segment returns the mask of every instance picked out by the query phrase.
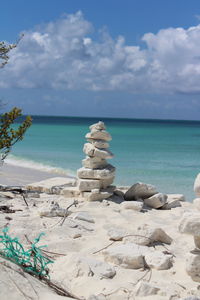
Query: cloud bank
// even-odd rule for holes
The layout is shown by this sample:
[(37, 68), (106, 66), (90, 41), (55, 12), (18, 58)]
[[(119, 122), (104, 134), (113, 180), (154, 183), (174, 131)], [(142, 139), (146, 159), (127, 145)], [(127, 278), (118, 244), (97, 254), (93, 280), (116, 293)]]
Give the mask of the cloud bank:
[(180, 28), (169, 28), (160, 30), (157, 34), (147, 33), (142, 37), (144, 47), (133, 45), (126, 45), (124, 37), (120, 36), (115, 40), (106, 32), (102, 30), (101, 34), (96, 38), (92, 38), (94, 30), (93, 25), (86, 20), (80, 11), (75, 14), (64, 16), (58, 20), (39, 27), (33, 30), (24, 32), (25, 35), (19, 44), (17, 48), (12, 51), (9, 63), (5, 68), (1, 70), (0, 87), (5, 88), (17, 87), (22, 88), (42, 88), (72, 90), (113, 91), (123, 91), (135, 93), (183, 93), (190, 94), (195, 93), (200, 94), (200, 25), (186, 29)]

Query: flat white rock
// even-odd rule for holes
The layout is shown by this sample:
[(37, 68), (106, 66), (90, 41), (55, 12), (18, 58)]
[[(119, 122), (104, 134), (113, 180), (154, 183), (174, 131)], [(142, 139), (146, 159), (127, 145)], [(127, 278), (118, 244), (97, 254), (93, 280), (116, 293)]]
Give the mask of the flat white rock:
[(157, 191), (156, 187), (152, 185), (139, 182), (131, 186), (125, 194), (124, 198), (126, 199), (124, 200), (131, 200), (144, 199), (152, 196), (156, 194), (157, 192)]
[(72, 178), (60, 177), (55, 177), (48, 179), (37, 182), (30, 184), (29, 183), (26, 187), (28, 190), (39, 191), (39, 192), (52, 193), (52, 189), (55, 187), (64, 186), (74, 186), (76, 182), (76, 179)]
[(148, 198), (144, 199), (144, 203), (148, 206), (156, 209), (161, 207), (166, 203), (167, 199), (167, 195), (160, 193), (158, 193)]
[(115, 175), (115, 167), (111, 166), (113, 165), (108, 164), (105, 168), (98, 169), (94, 169), (86, 168), (83, 167), (77, 170), (77, 175), (79, 178), (86, 179), (105, 179), (116, 176)]
[(167, 201), (178, 200), (179, 201), (183, 201), (184, 203), (185, 199), (185, 196), (182, 194), (167, 194)]
[(124, 209), (128, 209), (136, 211), (141, 211), (143, 207), (143, 202), (137, 201), (124, 201), (120, 203), (120, 208)]
[(121, 241), (126, 234), (127, 236), (127, 231), (125, 229), (113, 227), (114, 228), (110, 228), (107, 233), (111, 241), (112, 240), (117, 241)]
[(94, 275), (99, 277), (100, 279), (105, 278), (112, 278), (114, 277), (116, 273), (115, 268), (107, 263), (96, 259), (92, 257), (83, 257), (78, 260), (78, 264), (87, 264), (91, 271)]
[(182, 233), (190, 234), (196, 236), (200, 236), (200, 213), (192, 213), (188, 212), (190, 213), (185, 213), (182, 218), (179, 225), (179, 231)]
[(114, 157), (113, 153), (106, 149), (101, 149), (97, 148), (93, 145), (89, 143), (85, 143), (83, 148), (83, 152), (87, 155), (93, 157), (98, 157), (104, 159), (109, 159)]
[(163, 253), (164, 252), (158, 251), (154, 251), (154, 252), (146, 254), (145, 256), (145, 260), (147, 264), (150, 268), (153, 268), (159, 270), (165, 270), (169, 269), (172, 265), (172, 255), (168, 255)]
[(136, 230), (135, 235), (128, 237), (124, 238), (123, 241), (126, 242), (133, 242), (139, 245), (148, 246), (152, 245), (156, 242), (160, 242), (166, 244), (171, 244), (172, 240), (172, 238), (168, 235), (166, 233), (163, 229), (155, 227), (149, 226), (148, 224), (144, 224), (144, 225), (138, 227), (137, 232)]
[(82, 166), (86, 168), (89, 168), (94, 169), (106, 167), (108, 164), (106, 160), (99, 157), (92, 157), (86, 156), (86, 158), (82, 160)]
[(193, 280), (197, 282), (200, 282), (200, 255), (198, 254), (194, 254), (190, 253), (187, 255), (186, 262), (186, 271), (188, 274), (192, 279)]
[(95, 223), (94, 219), (93, 218), (89, 213), (85, 212), (78, 212), (73, 215), (73, 219), (76, 219), (84, 221), (91, 223)]
[(194, 184), (194, 192), (197, 197), (200, 197), (200, 173), (199, 173), (196, 178)]
[(160, 289), (160, 288), (157, 287), (156, 283), (153, 284), (152, 282), (141, 281), (136, 285), (135, 290), (135, 294), (136, 296), (145, 297), (151, 295), (156, 295)]
[(95, 139), (99, 140), (99, 139), (103, 140), (108, 141), (112, 140), (112, 138), (110, 134), (104, 130), (93, 130), (89, 133), (87, 133), (85, 137), (87, 138), (85, 139)]
[(109, 148), (109, 143), (103, 140), (88, 139), (87, 138), (88, 142), (92, 143), (95, 147), (100, 148)]
[(88, 128), (92, 131), (93, 130), (105, 130), (106, 128), (105, 124), (103, 123), (105, 122), (100, 121), (97, 123), (93, 124)]
[(104, 256), (106, 261), (119, 265), (124, 268), (135, 269), (144, 268), (144, 255), (151, 250), (148, 247), (140, 246), (133, 243), (128, 243), (130, 244), (124, 244), (116, 246), (110, 247), (103, 251)]

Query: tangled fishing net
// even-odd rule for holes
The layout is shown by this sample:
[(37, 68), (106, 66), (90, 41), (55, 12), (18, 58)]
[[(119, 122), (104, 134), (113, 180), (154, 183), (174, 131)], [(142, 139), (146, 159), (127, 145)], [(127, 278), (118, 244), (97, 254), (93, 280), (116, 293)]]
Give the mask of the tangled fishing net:
[(49, 278), (47, 265), (51, 263), (53, 263), (53, 261), (43, 254), (41, 248), (47, 247), (45, 246), (36, 246), (36, 245), (40, 240), (44, 233), (39, 234), (39, 235), (30, 246), (29, 250), (25, 250), (23, 246), (19, 241), (17, 237), (13, 238), (12, 237), (8, 235), (8, 228), (6, 227), (2, 230), (3, 234), (4, 235), (0, 235), (0, 245), (2, 245), (2, 249), (0, 246), (0, 255), (5, 258), (21, 266), (27, 272), (37, 276), (41, 278), (48, 277)]

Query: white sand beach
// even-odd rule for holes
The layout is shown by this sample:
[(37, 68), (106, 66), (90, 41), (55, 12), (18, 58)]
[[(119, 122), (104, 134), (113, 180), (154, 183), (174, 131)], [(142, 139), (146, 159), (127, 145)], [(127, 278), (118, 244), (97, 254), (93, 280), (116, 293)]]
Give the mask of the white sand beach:
[[(1, 192), (1, 205), (6, 205), (17, 212), (13, 213), (0, 212), (0, 225), (1, 229), (8, 225), (10, 235), (18, 238), (25, 248), (29, 246), (29, 241), (33, 241), (41, 232), (45, 233), (38, 245), (47, 245), (46, 250), (52, 252), (54, 263), (49, 265), (49, 274), (52, 281), (57, 283), (67, 290), (76, 299), (99, 300), (153, 299), (158, 300), (181, 299), (198, 299), (186, 297), (193, 296), (200, 297), (199, 283), (200, 279), (196, 282), (186, 273), (186, 260), (190, 253), (195, 247), (192, 235), (181, 233), (179, 229), (181, 220), (185, 213), (200, 214), (194, 204), (187, 202), (179, 201), (180, 206), (170, 209), (156, 209), (138, 206), (138, 201), (124, 201), (122, 193), (126, 190), (121, 189), (121, 197), (119, 191), (107, 200), (89, 202), (80, 197), (66, 197), (62, 194), (32, 193), (26, 195), (27, 207), (21, 195), (8, 194)], [(17, 265), (0, 258), (0, 279), (1, 283), (0, 299), (39, 299), (43, 300), (68, 298), (57, 294), (37, 279), (22, 271)], [(34, 178), (43, 179), (47, 175), (19, 168), (20, 175), (17, 179), (17, 168), (5, 166), (2, 172), (7, 180), (3, 179), (2, 183), (24, 184)], [(65, 220), (61, 217), (66, 210), (74, 200), (78, 200), (78, 204), (69, 208)], [(155, 238), (156, 230), (161, 232)], [(41, 184), (36, 184), (34, 189)]]

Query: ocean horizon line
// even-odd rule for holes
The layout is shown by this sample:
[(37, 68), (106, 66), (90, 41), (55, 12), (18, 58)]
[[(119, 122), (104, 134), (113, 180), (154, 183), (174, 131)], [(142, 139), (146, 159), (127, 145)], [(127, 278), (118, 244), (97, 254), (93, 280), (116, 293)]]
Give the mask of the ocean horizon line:
[(179, 119), (169, 119), (149, 118), (140, 118), (120, 117), (114, 117), (94, 116), (74, 116), (54, 115), (49, 115), (31, 114), (23, 114), (22, 116), (17, 119), (19, 120), (26, 117), (31, 115), (32, 118), (36, 117), (37, 118), (50, 118), (69, 119), (88, 119), (97, 120), (97, 121), (102, 119), (105, 120), (119, 120), (126, 121), (145, 122), (150, 122), (155, 123), (159, 122), (166, 123), (164, 122), (171, 123), (200, 123), (200, 120)]

